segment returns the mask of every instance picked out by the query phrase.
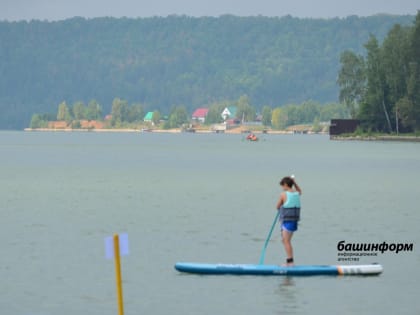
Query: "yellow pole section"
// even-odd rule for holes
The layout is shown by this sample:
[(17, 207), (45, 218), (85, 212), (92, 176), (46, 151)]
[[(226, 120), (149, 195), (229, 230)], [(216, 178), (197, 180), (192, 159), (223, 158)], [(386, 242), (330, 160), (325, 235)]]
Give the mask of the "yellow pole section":
[(122, 285), (121, 268), (120, 257), (119, 240), (119, 236), (118, 234), (114, 234), (113, 238), (114, 244), (114, 253), (115, 263), (116, 279), (117, 293), (118, 311), (118, 315), (122, 315), (124, 314), (123, 305), (123, 298)]

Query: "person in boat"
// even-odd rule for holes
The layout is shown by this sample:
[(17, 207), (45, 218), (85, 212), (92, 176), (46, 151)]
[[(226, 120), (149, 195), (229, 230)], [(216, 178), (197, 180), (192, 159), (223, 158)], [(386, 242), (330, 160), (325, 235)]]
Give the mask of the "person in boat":
[(251, 133), (247, 136), (246, 140), (247, 138), (247, 140), (256, 141), (257, 139), (257, 138), (255, 134)]
[(293, 177), (286, 176), (280, 182), (280, 186), (284, 189), (277, 204), (277, 210), (280, 211), (280, 219), (282, 238), (287, 257), (286, 262), (286, 266), (294, 266), (293, 249), (291, 242), (292, 237), (294, 232), (297, 231), (298, 226), (298, 222), (300, 218), (300, 197), (302, 193), (301, 189), (298, 185)]

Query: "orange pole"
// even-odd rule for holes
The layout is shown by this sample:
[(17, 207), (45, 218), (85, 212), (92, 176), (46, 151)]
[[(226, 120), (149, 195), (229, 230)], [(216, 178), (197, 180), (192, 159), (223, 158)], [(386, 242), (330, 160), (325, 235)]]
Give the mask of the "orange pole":
[(114, 244), (114, 253), (115, 263), (116, 279), (117, 295), (118, 311), (118, 315), (122, 315), (124, 314), (123, 305), (123, 298), (122, 283), (121, 268), (120, 255), (119, 240), (119, 236), (118, 234), (114, 234), (113, 238)]

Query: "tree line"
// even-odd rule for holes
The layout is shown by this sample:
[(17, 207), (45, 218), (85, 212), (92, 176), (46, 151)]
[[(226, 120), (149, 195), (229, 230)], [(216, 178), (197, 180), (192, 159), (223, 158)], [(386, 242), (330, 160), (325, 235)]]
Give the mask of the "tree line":
[[(345, 105), (340, 103), (332, 103), (322, 104), (318, 102), (310, 100), (297, 104), (288, 104), (274, 107), (267, 105), (257, 107), (252, 104), (250, 98), (243, 94), (237, 101), (231, 101), (217, 102), (209, 106), (209, 111), (206, 120), (207, 124), (219, 123), (223, 122), (223, 118), (221, 117), (221, 113), (226, 106), (237, 106), (236, 117), (239, 121), (249, 122), (254, 121), (257, 113), (259, 114), (262, 125), (275, 129), (282, 130), (292, 125), (307, 124), (312, 124), (317, 125), (321, 122), (327, 122), (335, 118), (349, 118), (349, 113)], [(257, 108), (262, 108), (258, 112)]]
[(65, 121), (69, 123), (73, 121), (88, 120), (102, 120), (102, 108), (99, 103), (95, 100), (91, 100), (87, 105), (80, 101), (74, 103), (72, 107), (68, 106), (66, 102), (64, 101), (59, 104), (57, 110), (57, 114), (47, 113), (41, 114), (37, 113), (32, 115), (30, 124), (30, 128), (45, 128), (48, 126), (48, 122), (53, 121)]
[[(264, 126), (282, 130), (292, 125), (305, 124), (312, 124), (317, 125), (321, 122), (326, 122), (333, 118), (345, 118), (349, 117), (348, 109), (342, 104), (336, 103), (323, 104), (313, 101), (307, 101), (300, 104), (291, 104), (275, 107), (267, 105), (256, 107), (247, 95), (242, 95), (238, 100), (215, 102), (208, 106), (209, 110), (204, 123), (206, 125), (216, 124), (225, 122), (221, 114), (226, 107), (232, 106), (236, 107), (236, 115), (230, 118), (242, 123), (255, 122), (258, 118)], [(80, 127), (80, 120), (104, 120), (104, 114), (101, 105), (95, 100), (91, 100), (87, 105), (79, 101), (70, 106), (66, 102), (62, 102), (58, 105), (56, 114), (33, 114), (30, 125), (31, 128), (47, 128), (49, 121), (64, 121), (76, 128)], [(127, 100), (115, 98), (112, 103), (110, 115), (107, 127), (112, 128), (133, 127), (143, 125), (147, 107), (146, 105), (138, 103), (129, 104)], [(163, 114), (158, 110), (153, 110), (152, 123), (166, 129), (179, 127), (191, 122), (191, 113), (184, 105), (172, 106), (167, 116)], [(261, 107), (261, 111), (256, 109)]]
[(253, 104), (265, 104), (273, 108), (279, 104), (298, 104), (310, 99), (325, 103), (337, 100), (338, 90), (336, 83), (340, 53), (347, 48), (358, 54), (363, 53), (363, 45), (372, 33), (381, 41), (394, 23), (409, 25), (413, 20), (413, 16), (401, 16), (379, 15), (368, 17), (351, 16), (343, 19), (300, 19), (289, 16), (281, 17), (238, 17), (226, 15), (217, 18), (176, 16), (132, 19), (126, 18), (98, 18), (92, 19), (76, 18), (55, 22), (42, 21), (0, 22), (0, 128), (22, 128), (27, 125), (33, 112), (53, 112), (57, 103), (65, 99), (70, 105), (80, 100), (86, 102), (95, 98), (103, 107), (103, 112), (109, 113), (116, 95), (122, 96), (130, 103), (139, 102), (162, 112), (169, 113), (173, 104), (184, 104), (189, 113), (195, 108), (226, 100), (234, 100), (246, 93)]
[(347, 107), (352, 117), (360, 120), (362, 129), (366, 131), (395, 132), (414, 132), (420, 130), (420, 10), (412, 26), (403, 26), (399, 24), (394, 25), (381, 44), (373, 34), (364, 46), (365, 54), (359, 54), (353, 51), (347, 50), (342, 53), (340, 58), (341, 66), (338, 78), (340, 89), (339, 98)]
[[(73, 128), (80, 128), (80, 121), (84, 120), (93, 121), (102, 121), (106, 120), (108, 128), (116, 128), (133, 127), (140, 124), (143, 124), (144, 120), (146, 106), (142, 104), (138, 103), (129, 104), (127, 100), (119, 98), (115, 98), (112, 103), (110, 115), (103, 116), (102, 106), (95, 100), (91, 100), (87, 105), (80, 101), (75, 102), (71, 107), (64, 101), (58, 105), (56, 114), (50, 113), (38, 114), (40, 113), (33, 114), (30, 123), (30, 128), (44, 128), (48, 127), (48, 123), (54, 121), (63, 121)], [(162, 116), (159, 110), (153, 110), (152, 124), (158, 125), (164, 120), (164, 128), (176, 128), (190, 121), (186, 106), (172, 106), (169, 116)]]

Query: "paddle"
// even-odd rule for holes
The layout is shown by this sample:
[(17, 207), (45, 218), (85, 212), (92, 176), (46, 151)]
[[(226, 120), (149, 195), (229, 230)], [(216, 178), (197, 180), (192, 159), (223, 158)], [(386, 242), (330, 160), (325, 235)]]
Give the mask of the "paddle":
[(274, 220), (270, 230), (268, 236), (266, 240), (261, 254), (259, 263), (260, 265), (264, 264), (265, 255), (266, 249), (268, 245), (270, 239), (275, 226), (279, 218), (280, 213), (278, 210)]

